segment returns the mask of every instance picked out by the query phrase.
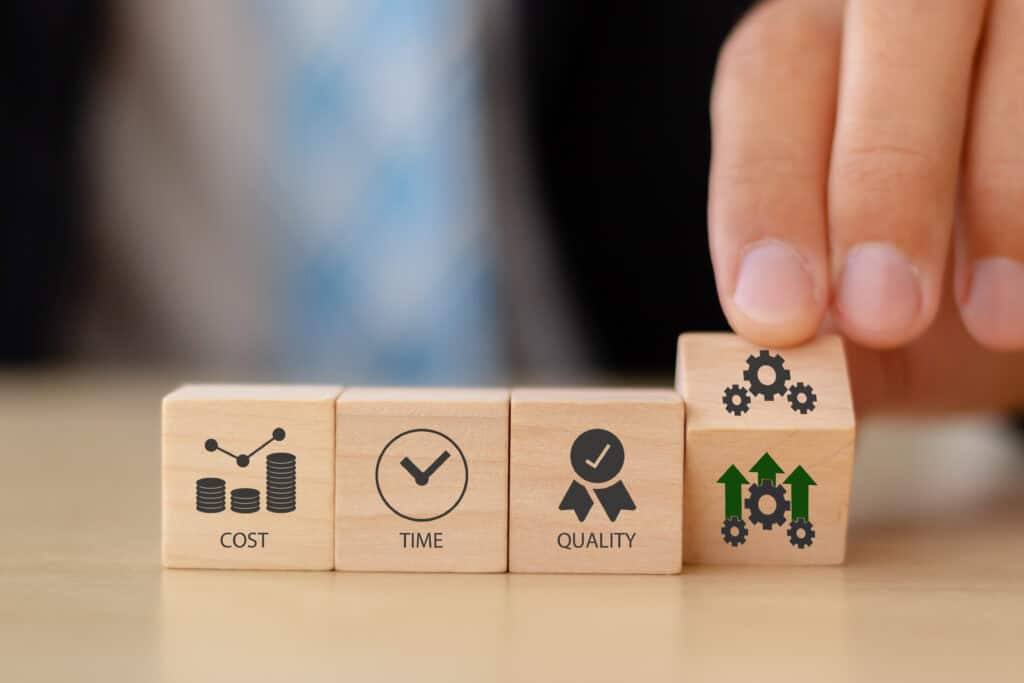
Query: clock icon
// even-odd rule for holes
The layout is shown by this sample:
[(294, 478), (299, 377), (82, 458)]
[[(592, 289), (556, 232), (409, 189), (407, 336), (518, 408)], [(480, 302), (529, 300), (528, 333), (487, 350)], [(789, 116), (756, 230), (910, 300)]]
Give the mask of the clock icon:
[(375, 482), (381, 501), (394, 514), (409, 521), (426, 522), (437, 520), (452, 512), (461, 502), (468, 486), (468, 462), (459, 445), (448, 436), (436, 430), (421, 428), (402, 432), (390, 440), (381, 451), (375, 467)]

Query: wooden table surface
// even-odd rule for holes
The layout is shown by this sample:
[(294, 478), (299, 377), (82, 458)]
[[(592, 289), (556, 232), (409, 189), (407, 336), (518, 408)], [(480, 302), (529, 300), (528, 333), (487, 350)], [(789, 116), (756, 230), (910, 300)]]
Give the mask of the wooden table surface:
[(0, 375), (0, 680), (360, 681), (893, 680), (1022, 680), (1024, 650), (1024, 496), (1015, 495), (964, 508), (933, 523), (873, 523), (854, 526), (847, 566), (836, 568), (776, 569), (687, 568), (681, 577), (480, 575), (476, 576), (162, 570), (159, 565), (159, 397), (171, 384), (160, 380), (59, 373)]

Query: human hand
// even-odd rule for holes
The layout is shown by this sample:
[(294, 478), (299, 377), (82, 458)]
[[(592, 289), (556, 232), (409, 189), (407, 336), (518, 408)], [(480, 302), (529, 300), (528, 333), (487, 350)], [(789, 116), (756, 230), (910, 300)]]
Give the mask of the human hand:
[(824, 327), (834, 327), (849, 340), (851, 375), (858, 409), (1005, 409), (1024, 406), (1024, 111), (1024, 1), (1007, 0), (767, 0), (750, 11), (721, 51), (712, 98), (713, 148), (708, 212), (711, 250), (722, 307), (736, 332), (761, 344), (786, 347), (807, 340)]

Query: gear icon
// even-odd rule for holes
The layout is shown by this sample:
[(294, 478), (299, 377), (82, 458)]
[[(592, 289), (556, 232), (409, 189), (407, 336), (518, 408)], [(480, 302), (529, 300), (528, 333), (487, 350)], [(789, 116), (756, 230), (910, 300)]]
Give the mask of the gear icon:
[[(790, 371), (784, 367), (784, 359), (779, 355), (771, 355), (769, 351), (762, 349), (758, 356), (750, 355), (747, 360), (748, 367), (743, 374), (744, 380), (749, 383), (751, 393), (762, 396), (764, 400), (773, 401), (776, 395), (783, 395), (786, 390), (786, 383), (790, 378)], [(774, 378), (771, 384), (767, 384), (758, 379), (759, 371), (765, 367), (770, 367), (774, 372)]]
[(802, 382), (798, 382), (791, 386), (787, 396), (793, 410), (805, 414), (815, 409), (817, 398), (812, 387)]
[[(749, 488), (750, 497), (743, 504), (749, 511), (750, 521), (754, 524), (760, 524), (764, 530), (771, 530), (774, 525), (782, 525), (785, 520), (785, 514), (790, 508), (790, 503), (785, 497), (785, 488), (781, 485), (773, 484), (767, 480), (762, 483), (752, 484)], [(763, 496), (771, 497), (775, 504), (774, 509), (769, 513), (762, 512), (759, 505), (760, 501)]]
[(749, 411), (751, 399), (748, 391), (744, 387), (735, 384), (725, 389), (722, 401), (726, 410), (736, 416), (740, 416)]
[(787, 533), (791, 544), (799, 549), (812, 545), (815, 534), (812, 523), (808, 520), (804, 518), (792, 520)]
[(745, 542), (749, 532), (744, 521), (737, 517), (730, 517), (724, 521), (721, 531), (724, 541), (733, 547), (737, 547)]

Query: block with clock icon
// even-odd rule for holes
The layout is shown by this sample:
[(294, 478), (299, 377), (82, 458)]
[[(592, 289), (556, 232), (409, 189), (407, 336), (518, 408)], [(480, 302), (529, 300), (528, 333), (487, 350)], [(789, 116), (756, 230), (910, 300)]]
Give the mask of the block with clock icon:
[(504, 389), (466, 388), (381, 388), (357, 387), (346, 390), (337, 401), (336, 509), (335, 566), (340, 571), (445, 572), (503, 572), (507, 570), (508, 438), (509, 392)]
[(523, 389), (512, 391), (511, 404), (509, 536), (509, 569), (514, 573), (679, 573), (682, 561), (684, 407), (679, 393), (666, 389)]
[(333, 568), (335, 404), (342, 387), (314, 385), (216, 385), (184, 385), (164, 397), (162, 409), (162, 446), (163, 562), (166, 567), (329, 570)]
[(689, 564), (780, 564), (784, 565), (837, 564), (844, 560), (854, 454), (855, 420), (842, 339), (826, 335), (797, 348), (773, 349), (756, 346), (735, 335), (722, 333), (686, 333), (678, 339), (677, 387), (687, 402), (687, 456), (685, 466), (685, 562)]

